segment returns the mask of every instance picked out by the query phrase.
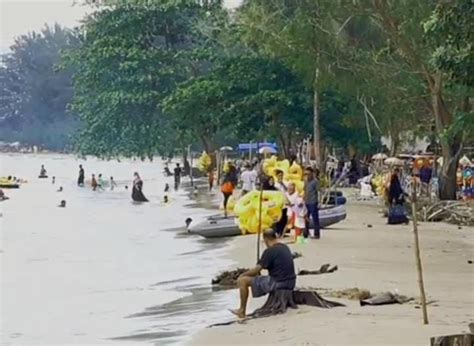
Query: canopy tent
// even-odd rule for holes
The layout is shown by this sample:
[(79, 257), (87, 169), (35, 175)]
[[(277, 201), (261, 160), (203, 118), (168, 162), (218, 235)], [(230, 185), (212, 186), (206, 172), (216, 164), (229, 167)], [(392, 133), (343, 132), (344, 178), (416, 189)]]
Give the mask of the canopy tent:
[(262, 142), (258, 143), (243, 143), (239, 144), (237, 150), (241, 152), (250, 152), (250, 151), (254, 152), (258, 152), (261, 148), (265, 147), (269, 147), (275, 150), (276, 152), (278, 149), (278, 147), (276, 143), (265, 142)]

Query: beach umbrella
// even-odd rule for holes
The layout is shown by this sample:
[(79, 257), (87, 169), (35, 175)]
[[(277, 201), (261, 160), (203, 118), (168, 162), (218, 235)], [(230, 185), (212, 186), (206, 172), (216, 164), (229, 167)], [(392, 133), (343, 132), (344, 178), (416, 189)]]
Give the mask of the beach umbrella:
[(259, 149), (259, 153), (262, 154), (276, 154), (277, 152), (277, 150), (273, 147), (268, 146), (264, 146)]
[(472, 164), (471, 162), (465, 154), (459, 161), (459, 165), (460, 164), (463, 166), (471, 166)]
[(386, 154), (382, 153), (378, 153), (372, 156), (373, 161), (374, 160), (384, 160), (388, 158), (388, 156)]
[(385, 165), (394, 166), (402, 166), (404, 165), (404, 161), (398, 158), (394, 157), (392, 157), (385, 159), (384, 162)]

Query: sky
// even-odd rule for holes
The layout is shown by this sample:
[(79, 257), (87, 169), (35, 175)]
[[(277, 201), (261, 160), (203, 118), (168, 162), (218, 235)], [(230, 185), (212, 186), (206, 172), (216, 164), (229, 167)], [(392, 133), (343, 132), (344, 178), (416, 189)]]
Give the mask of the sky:
[[(38, 31), (45, 26), (46, 23), (50, 25), (57, 23), (67, 27), (72, 27), (78, 25), (80, 20), (86, 14), (92, 10), (89, 7), (73, 5), (74, 0), (0, 0), (0, 52), (5, 53), (14, 42), (14, 38), (31, 31)], [(242, 0), (225, 0), (226, 6), (231, 7), (236, 7)]]

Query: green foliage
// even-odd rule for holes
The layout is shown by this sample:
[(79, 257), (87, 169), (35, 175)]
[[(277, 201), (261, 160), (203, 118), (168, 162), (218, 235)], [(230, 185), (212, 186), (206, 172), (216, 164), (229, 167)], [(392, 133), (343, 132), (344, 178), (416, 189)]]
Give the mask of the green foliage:
[(175, 89), (176, 85), (205, 72), (208, 67), (206, 42), (195, 26), (201, 21), (209, 17), (208, 9), (194, 1), (173, 1), (169, 0), (144, 4), (125, 2), (110, 8), (101, 9), (92, 15), (84, 24), (85, 37), (83, 46), (69, 54), (66, 61), (77, 69), (74, 82), (76, 95), (73, 109), (79, 113), (85, 126), (79, 137), (78, 148), (82, 153), (111, 157), (119, 155), (145, 157), (151, 158), (155, 153), (169, 150), (169, 141), (174, 139), (174, 144), (180, 144), (180, 138), (170, 138), (168, 121), (159, 107), (161, 101)]
[(4, 140), (13, 141), (19, 141), (32, 145), (44, 146), (53, 149), (64, 149), (70, 142), (70, 137), (77, 128), (77, 122), (74, 116), (68, 111), (68, 105), (72, 101), (73, 93), (71, 78), (73, 70), (69, 69), (60, 70), (58, 66), (62, 50), (78, 47), (80, 43), (77, 32), (56, 25), (52, 27), (46, 27), (39, 33), (34, 32), (17, 38), (11, 48), (11, 52), (2, 56), (3, 64), (0, 68), (1, 93), (0, 98), (0, 118), (1, 126), (0, 135)]
[(474, 7), (471, 0), (459, 0), (457, 1), (447, 2), (438, 4), (432, 15), (424, 24), (425, 36), (429, 42), (435, 46), (431, 59), (432, 64), (439, 70), (447, 73), (452, 81), (456, 83), (472, 87), (474, 86), (474, 25), (473, 21), (474, 17)]

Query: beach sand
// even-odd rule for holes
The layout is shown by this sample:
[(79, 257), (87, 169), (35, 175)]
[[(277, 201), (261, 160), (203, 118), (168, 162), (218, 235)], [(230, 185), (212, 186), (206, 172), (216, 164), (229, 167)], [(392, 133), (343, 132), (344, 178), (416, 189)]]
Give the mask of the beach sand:
[[(412, 225), (387, 225), (375, 202), (348, 201), (348, 220), (323, 231), (321, 240), (313, 240), (308, 244), (289, 245), (292, 250), (302, 253), (303, 257), (295, 260), (296, 269), (318, 269), (324, 262), (339, 266), (339, 270), (329, 274), (298, 277), (297, 287), (314, 288), (328, 299), (340, 301), (347, 306), (328, 310), (304, 305), (280, 315), (227, 326), (208, 328), (197, 334), (189, 344), (195, 345), (274, 344), (298, 345), (428, 345), (430, 336), (467, 332), (469, 323), (474, 321), (474, 265), (467, 262), (474, 260), (474, 228), (456, 226), (443, 223), (420, 223), (419, 228), (425, 286), (428, 302), (429, 325), (423, 325), (422, 311), (416, 302), (381, 306), (360, 306), (358, 301), (328, 297), (328, 292), (356, 287), (366, 289), (373, 293), (388, 291), (412, 297), (418, 300), (419, 294), (416, 271)], [(235, 237), (229, 256), (240, 267), (251, 267), (255, 262), (256, 250), (256, 236)], [(265, 299), (250, 299), (248, 312), (262, 305)], [(234, 297), (232, 308), (237, 307), (239, 303), (237, 290), (233, 290)], [(229, 313), (229, 321), (233, 319)]]

